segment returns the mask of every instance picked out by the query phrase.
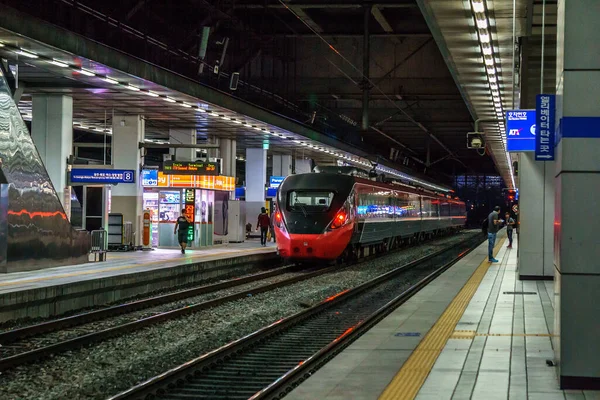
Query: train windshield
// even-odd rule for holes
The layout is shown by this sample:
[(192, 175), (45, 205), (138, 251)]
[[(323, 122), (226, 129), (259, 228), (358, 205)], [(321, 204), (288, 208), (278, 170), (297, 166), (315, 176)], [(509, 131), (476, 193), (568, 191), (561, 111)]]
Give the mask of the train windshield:
[(332, 201), (334, 197), (334, 192), (326, 191), (297, 190), (288, 192), (288, 202), (287, 207), (289, 211), (302, 212), (302, 213), (313, 212), (325, 212), (329, 210)]

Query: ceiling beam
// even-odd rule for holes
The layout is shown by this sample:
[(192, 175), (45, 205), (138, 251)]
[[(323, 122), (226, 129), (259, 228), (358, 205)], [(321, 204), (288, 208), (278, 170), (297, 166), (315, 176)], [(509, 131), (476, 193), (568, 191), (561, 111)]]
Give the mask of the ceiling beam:
[[(420, 37), (427, 38), (433, 36), (429, 33), (419, 32), (407, 32), (403, 33), (395, 32), (390, 33), (374, 34), (370, 35), (371, 38), (392, 38), (415, 37)], [(320, 35), (325, 38), (361, 38), (365, 35), (356, 33), (324, 33)], [(295, 38), (316, 38), (317, 36), (311, 33), (303, 34), (280, 34), (276, 33), (274, 34), (270, 34), (270, 36), (278, 37)]]
[(393, 33), (394, 30), (380, 10), (377, 6), (373, 6), (371, 10), (371, 12), (374, 17), (379, 24), (386, 33)]
[(126, 20), (129, 21), (136, 13), (142, 9), (146, 2), (150, 0), (139, 0), (126, 15)]
[[(358, 9), (365, 5), (361, 2), (344, 2), (340, 3), (322, 2), (304, 2), (292, 3), (288, 0), (289, 7), (293, 6), (305, 9)], [(278, 9), (285, 8), (282, 4), (267, 4), (266, 6), (263, 4), (241, 4), (235, 5), (235, 9), (258, 9), (269, 8)], [(415, 8), (417, 3), (402, 3), (396, 4), (376, 3), (372, 6), (380, 8)]]

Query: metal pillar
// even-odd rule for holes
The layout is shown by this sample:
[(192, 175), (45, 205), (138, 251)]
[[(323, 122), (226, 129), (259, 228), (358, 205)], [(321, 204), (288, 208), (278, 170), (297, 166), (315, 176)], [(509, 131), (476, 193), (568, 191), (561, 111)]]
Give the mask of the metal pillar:
[(361, 126), (363, 131), (367, 131), (369, 128), (369, 117), (368, 112), (370, 92), (370, 88), (369, 77), (370, 73), (369, 69), (370, 63), (370, 45), (369, 26), (371, 11), (371, 5), (364, 6), (364, 25), (363, 48), (363, 90), (362, 113), (362, 124)]

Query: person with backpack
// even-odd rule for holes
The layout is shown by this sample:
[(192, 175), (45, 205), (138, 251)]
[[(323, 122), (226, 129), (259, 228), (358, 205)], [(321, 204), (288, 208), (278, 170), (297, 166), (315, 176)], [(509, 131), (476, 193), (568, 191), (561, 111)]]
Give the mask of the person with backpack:
[(185, 209), (183, 209), (180, 216), (178, 218), (175, 225), (174, 234), (178, 234), (178, 242), (180, 245), (182, 254), (185, 254), (185, 250), (187, 246), (187, 241), (189, 230), (190, 222), (189, 218), (185, 214)]
[(258, 217), (257, 226), (256, 230), (260, 229), (261, 235), (261, 244), (262, 246), (266, 246), (267, 233), (269, 229), (270, 225), (270, 219), (267, 213), (266, 212), (266, 208), (262, 206), (261, 211), (261, 212)]
[(495, 263), (499, 261), (493, 257), (493, 253), (494, 245), (495, 247), (496, 236), (504, 221), (499, 218), (500, 207), (496, 206), (492, 212), (488, 215), (487, 222), (488, 249), (488, 258), (489, 262)]

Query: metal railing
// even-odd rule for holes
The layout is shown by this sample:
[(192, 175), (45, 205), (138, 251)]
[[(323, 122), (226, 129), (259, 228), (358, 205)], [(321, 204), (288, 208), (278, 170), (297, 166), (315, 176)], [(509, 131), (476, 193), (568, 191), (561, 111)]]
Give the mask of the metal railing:
[(90, 253), (94, 254), (94, 261), (106, 261), (107, 245), (107, 232), (103, 228), (99, 230), (95, 230), (91, 231), (91, 246)]

